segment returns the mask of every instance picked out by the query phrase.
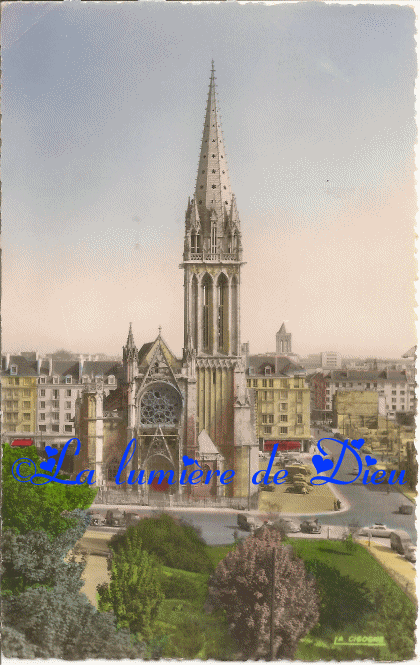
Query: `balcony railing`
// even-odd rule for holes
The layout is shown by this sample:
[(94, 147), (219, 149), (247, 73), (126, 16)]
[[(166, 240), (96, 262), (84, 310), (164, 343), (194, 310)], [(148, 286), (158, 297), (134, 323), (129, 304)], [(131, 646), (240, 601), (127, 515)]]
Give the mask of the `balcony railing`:
[(233, 261), (238, 260), (237, 254), (231, 253), (201, 253), (191, 252), (189, 260), (194, 261), (202, 261), (200, 260), (209, 261)]

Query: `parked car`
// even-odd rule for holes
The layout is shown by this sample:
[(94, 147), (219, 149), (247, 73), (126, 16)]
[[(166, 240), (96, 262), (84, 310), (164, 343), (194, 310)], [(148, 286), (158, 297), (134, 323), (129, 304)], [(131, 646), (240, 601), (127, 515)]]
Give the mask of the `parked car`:
[(412, 544), (411, 544), (406, 547), (405, 552), (405, 558), (409, 561), (413, 563), (417, 562), (416, 561), (416, 547)]
[(291, 485), (286, 488), (285, 492), (288, 493), (308, 494), (309, 492), (309, 488), (305, 485)]
[(413, 505), (409, 504), (402, 504), (404, 505), (400, 505), (398, 511), (399, 514), (411, 515), (413, 512)]
[(108, 510), (106, 514), (106, 525), (114, 527), (121, 527), (125, 526), (125, 520), (124, 513), (119, 510)]
[(89, 512), (90, 522), (90, 526), (102, 526), (106, 524), (106, 520), (104, 516), (100, 513), (94, 513)]
[(305, 520), (300, 524), (300, 528), (301, 532), (306, 533), (320, 533), (321, 531), (321, 526), (318, 522), (317, 520), (313, 521)]
[(300, 526), (299, 522), (291, 518), (285, 517), (281, 517), (273, 522), (273, 528), (277, 528), (282, 529), (287, 533), (295, 533), (300, 531)]
[(395, 530), (390, 533), (390, 543), (391, 549), (398, 552), (399, 554), (404, 555), (406, 550), (412, 543), (409, 535), (406, 531), (402, 530)]
[(132, 526), (139, 523), (142, 519), (140, 515), (134, 512), (130, 512), (124, 511), (124, 516), (125, 524), (128, 528), (128, 526)]
[(247, 531), (254, 531), (257, 526), (257, 519), (253, 516), (246, 513), (237, 513), (237, 523), (240, 529)]
[(261, 491), (266, 491), (271, 492), (275, 491), (275, 489), (274, 485), (272, 485), (260, 484), (259, 487)]
[(392, 529), (388, 528), (385, 524), (381, 523), (376, 523), (371, 526), (364, 527), (359, 531), (358, 536), (368, 536), (370, 535), (374, 537), (382, 537), (389, 538), (392, 530)]

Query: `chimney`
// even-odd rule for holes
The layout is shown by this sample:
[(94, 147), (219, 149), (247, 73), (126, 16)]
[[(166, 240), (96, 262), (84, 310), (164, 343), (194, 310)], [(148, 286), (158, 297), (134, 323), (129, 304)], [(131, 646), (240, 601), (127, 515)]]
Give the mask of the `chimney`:
[(84, 359), (83, 355), (80, 355), (79, 358), (79, 382), (81, 382), (82, 378), (83, 371)]
[(53, 362), (51, 357), (47, 360), (49, 360), (49, 368), (48, 372), (49, 376), (52, 376), (53, 367), (51, 366), (53, 366)]
[(7, 370), (9, 369), (10, 359), (10, 355), (8, 352), (5, 356), (5, 365), (4, 369)]
[(40, 375), (41, 365), (42, 359), (39, 355), (36, 360), (37, 360), (37, 375)]

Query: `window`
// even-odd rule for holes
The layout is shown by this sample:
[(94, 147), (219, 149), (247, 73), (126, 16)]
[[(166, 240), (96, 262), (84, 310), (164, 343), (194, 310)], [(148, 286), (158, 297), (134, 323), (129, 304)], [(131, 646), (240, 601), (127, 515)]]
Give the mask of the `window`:
[[(108, 384), (115, 384), (115, 377), (112, 375), (111, 374), (108, 378)], [(198, 252), (198, 247), (197, 250)]]
[(40, 395), (41, 397), (45, 397), (45, 389), (41, 389), (40, 391)]
[(251, 387), (251, 381), (249, 378), (247, 381), (247, 387)]
[(71, 397), (72, 392), (71, 389), (67, 389), (69, 390), (66, 390), (66, 395), (67, 397)]
[(30, 425), (23, 425), (22, 430), (24, 432), (30, 432), (31, 430), (31, 429)]
[(19, 378), (15, 378), (14, 381), (14, 385), (18, 385), (16, 386), (20, 385), (20, 380)]
[(366, 385), (366, 389), (370, 389), (370, 383), (367, 383)]
[(339, 383), (335, 383), (335, 387), (338, 388), (339, 388)]
[(52, 426), (52, 430), (53, 432), (57, 432), (61, 431), (59, 429), (59, 425), (53, 424)]
[(397, 393), (396, 389), (395, 391), (394, 389), (392, 392), (392, 395), (396, 395)]
[(38, 428), (39, 431), (42, 432), (46, 432), (46, 425), (39, 425)]
[(215, 225), (213, 225), (211, 231), (211, 253), (216, 253), (217, 251), (217, 229)]
[(298, 392), (297, 390), (297, 401), (300, 402), (302, 401), (303, 393), (300, 389)]
[(303, 420), (303, 418), (302, 414), (297, 414), (297, 422), (298, 424), (302, 424)]
[(273, 424), (274, 422), (274, 415), (268, 415), (268, 423)]
[(403, 390), (401, 390), (400, 393), (400, 395), (405, 395), (405, 391)]
[(31, 395), (31, 391), (28, 389), (24, 389), (23, 392), (23, 396), (28, 397)]
[(64, 429), (65, 431), (66, 432), (70, 432), (71, 434), (72, 430), (72, 425), (65, 425)]
[(88, 383), (89, 379), (89, 377), (85, 375), (82, 378), (82, 383), (84, 384)]
[(272, 432), (272, 427), (269, 426), (265, 426), (264, 429), (264, 433), (267, 434), (271, 434)]
[(294, 387), (297, 388), (299, 387), (299, 381), (300, 380), (296, 379), (294, 381)]
[(287, 414), (282, 414), (280, 417), (281, 422), (286, 422), (288, 421), (288, 417)]
[(72, 377), (70, 376), (66, 376), (65, 379), (65, 383), (67, 384), (71, 384), (72, 382)]
[(59, 377), (55, 376), (53, 376), (53, 382), (54, 384), (58, 384), (59, 382)]
[(72, 417), (72, 414), (70, 413), (66, 413), (65, 416), (65, 420), (67, 421), (71, 421)]
[(393, 397), (392, 400), (393, 404), (394, 403), (396, 402), (396, 398)]
[(269, 379), (268, 383), (269, 387), (273, 387), (274, 384), (273, 379)]
[(46, 418), (46, 414), (44, 413), (40, 413), (39, 415), (39, 419), (42, 421), (44, 421)]
[(392, 410), (396, 410), (396, 405), (392, 405)]
[(283, 399), (287, 399), (288, 394), (287, 391), (281, 390), (280, 393), (280, 398)]
[(254, 388), (258, 387), (258, 381), (257, 379), (253, 379), (253, 387), (256, 387)]
[(272, 400), (273, 400), (273, 391), (268, 391), (267, 394), (267, 398), (265, 399)]
[(65, 408), (67, 409), (71, 409), (71, 403), (72, 402), (68, 401), (66, 402), (65, 403)]
[(267, 380), (265, 379), (263, 379), (262, 384), (263, 387), (267, 387)]
[(23, 413), (23, 420), (30, 420), (30, 413)]
[(288, 427), (280, 427), (280, 433), (283, 434), (287, 434), (288, 432)]
[(45, 405), (46, 404), (45, 401), (41, 401), (40, 404), (40, 409), (44, 409), (46, 408)]
[(262, 397), (260, 398), (264, 401), (268, 400), (267, 399), (267, 393), (268, 395), (267, 391), (262, 391), (261, 394)]
[(46, 382), (46, 378), (44, 377), (40, 377), (39, 379), (39, 383), (41, 384), (45, 384)]
[(267, 415), (263, 414), (262, 417), (262, 421), (263, 423), (267, 423)]
[(373, 384), (374, 388), (377, 388), (377, 382), (374, 382)]
[(349, 383), (349, 387), (353, 387), (353, 383)]
[(30, 409), (31, 405), (30, 401), (24, 401), (22, 404), (22, 408), (25, 409)]
[(404, 405), (400, 405), (400, 409), (401, 411), (405, 410), (405, 406)]
[(58, 400), (54, 400), (52, 403), (52, 407), (55, 409), (59, 409), (60, 404)]
[(265, 369), (265, 375), (270, 375), (271, 373), (271, 368), (270, 366), (266, 366)]
[(287, 403), (281, 403), (280, 405), (280, 409), (284, 411), (287, 411)]
[(60, 395), (59, 392), (59, 390), (53, 390), (53, 399), (58, 400)]
[(12, 375), (16, 375), (17, 373), (17, 366), (15, 365), (11, 365), (10, 370), (10, 374)]
[(59, 420), (59, 413), (57, 412), (53, 412), (52, 416), (53, 418), (53, 420)]

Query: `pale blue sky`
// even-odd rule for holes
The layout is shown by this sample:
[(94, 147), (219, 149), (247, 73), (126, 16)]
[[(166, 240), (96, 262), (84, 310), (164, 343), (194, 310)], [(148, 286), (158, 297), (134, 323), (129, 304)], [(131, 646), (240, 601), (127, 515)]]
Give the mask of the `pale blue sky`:
[(415, 50), (414, 13), (410, 7), (378, 5), (339, 6), (306, 3), (275, 5), (184, 5), (156, 2), (122, 4), (118, 3), (13, 3), (3, 10), (3, 347), (10, 350), (39, 349), (47, 352), (63, 345), (75, 351), (119, 353), (132, 320), (137, 345), (154, 338), (161, 323), (166, 341), (179, 353), (182, 345), (183, 305), (181, 261), (185, 207), (194, 190), (211, 61), (214, 57), (229, 170), (242, 222), (245, 261), (242, 288), (242, 339), (256, 352), (274, 349), (274, 336), (284, 319), (293, 336), (294, 351), (301, 353), (336, 350), (346, 354), (401, 355), (414, 343), (413, 294), (413, 175)]

